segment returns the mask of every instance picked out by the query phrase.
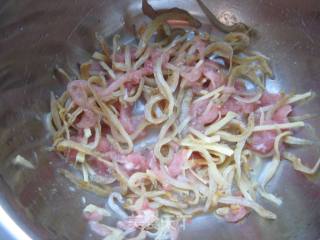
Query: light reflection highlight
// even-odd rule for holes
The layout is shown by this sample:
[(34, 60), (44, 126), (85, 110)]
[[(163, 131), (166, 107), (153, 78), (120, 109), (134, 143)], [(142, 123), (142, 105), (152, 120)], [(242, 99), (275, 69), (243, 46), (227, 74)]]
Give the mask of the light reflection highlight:
[(15, 239), (20, 240), (31, 240), (33, 239), (29, 237), (15, 222), (6, 212), (0, 205), (0, 225), (2, 225)]

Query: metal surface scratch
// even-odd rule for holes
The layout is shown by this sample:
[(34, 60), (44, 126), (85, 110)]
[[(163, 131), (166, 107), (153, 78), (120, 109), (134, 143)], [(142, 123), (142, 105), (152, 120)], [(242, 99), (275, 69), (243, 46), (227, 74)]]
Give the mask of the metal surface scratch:
[(280, 57), (274, 60), (276, 61), (273, 62), (281, 62), (281, 60), (282, 60), (288, 56), (292, 51), (293, 50), (300, 45), (300, 42), (298, 41), (297, 40), (294, 44), (285, 51), (282, 52), (281, 57)]
[(66, 40), (69, 40), (71, 38), (74, 33), (79, 27), (86, 19), (96, 8), (99, 8), (103, 6), (106, 2), (107, 1), (102, 1), (98, 6), (94, 6), (90, 8), (88, 12), (80, 19), (70, 32), (67, 36)]
[(70, 32), (67, 37), (66, 40), (69, 40), (72, 36), (73, 34), (79, 27), (89, 15), (95, 8), (96, 7), (92, 7), (86, 14), (85, 16), (81, 18)]
[(313, 44), (315, 43), (311, 35), (305, 31), (306, 30), (302, 28), (302, 31), (305, 35), (308, 40)]

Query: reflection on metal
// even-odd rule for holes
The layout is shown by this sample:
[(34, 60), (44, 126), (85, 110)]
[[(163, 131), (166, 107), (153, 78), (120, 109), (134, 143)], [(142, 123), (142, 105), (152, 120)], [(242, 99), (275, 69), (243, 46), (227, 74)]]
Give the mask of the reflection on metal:
[(223, 10), (218, 13), (218, 19), (224, 24), (231, 26), (236, 23), (239, 22), (239, 18), (238, 20), (237, 17), (234, 12), (233, 12), (229, 10)]
[(2, 225), (16, 240), (31, 240), (33, 239), (29, 237), (15, 222), (6, 212), (0, 205), (0, 225)]
[(271, 93), (279, 93), (281, 90), (280, 81), (278, 80), (274, 80), (268, 79), (265, 81), (266, 89)]

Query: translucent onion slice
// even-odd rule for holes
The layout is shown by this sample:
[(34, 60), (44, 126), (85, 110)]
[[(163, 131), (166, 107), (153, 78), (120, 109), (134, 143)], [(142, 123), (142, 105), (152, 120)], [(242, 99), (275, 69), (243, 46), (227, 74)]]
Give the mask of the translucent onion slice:
[(224, 58), (228, 60), (229, 66), (229, 70), (233, 69), (232, 68), (232, 65), (233, 49), (230, 44), (229, 44), (225, 42), (213, 42), (207, 46), (204, 53), (205, 55), (206, 56), (214, 54)]
[(58, 151), (62, 151), (62, 152), (67, 149), (73, 149), (83, 153), (87, 155), (90, 155), (96, 157), (97, 159), (98, 160), (105, 164), (107, 165), (105, 166), (111, 167), (113, 166), (111, 162), (105, 159), (105, 156), (104, 156), (97, 152), (91, 149), (87, 146), (83, 144), (79, 143), (69, 140), (62, 140), (57, 144), (56, 148)]
[(233, 98), (239, 102), (250, 104), (248, 103), (255, 103), (260, 99), (262, 95), (262, 91), (258, 91), (257, 94), (250, 98), (246, 98), (239, 96), (232, 96)]
[(98, 185), (83, 181), (79, 179), (74, 175), (70, 172), (64, 169), (61, 169), (59, 170), (68, 180), (79, 188), (87, 191), (92, 192), (98, 195), (103, 197), (108, 196), (112, 189), (110, 186), (106, 186), (106, 185), (102, 187)]
[(220, 120), (215, 122), (207, 127), (206, 128), (205, 133), (206, 135), (210, 135), (216, 132), (222, 128), (227, 124), (233, 119), (237, 117), (238, 115), (236, 113), (232, 112), (228, 112), (225, 117)]
[(292, 136), (288, 136), (284, 138), (284, 142), (287, 144), (294, 145), (313, 145), (314, 143), (313, 141), (306, 139), (296, 137)]
[(124, 202), (123, 198), (121, 194), (117, 192), (112, 192), (109, 196), (107, 202), (108, 207), (113, 210), (113, 212), (117, 214), (121, 219), (125, 219), (129, 217), (128, 216), (126, 212), (117, 204), (115, 202), (115, 198), (120, 204), (124, 204)]
[(157, 125), (155, 124), (159, 124), (163, 122), (168, 118), (168, 114), (163, 113), (158, 105), (161, 101), (165, 100), (165, 97), (160, 95), (156, 95), (151, 97), (145, 106), (145, 118), (151, 123)]
[(229, 156), (233, 155), (234, 152), (228, 145), (216, 143), (205, 144), (205, 143), (198, 142), (195, 140), (188, 138), (189, 139), (184, 139), (179, 143), (183, 146), (190, 147), (188, 148), (194, 149), (196, 148), (209, 150), (224, 154), (225, 155)]
[[(304, 100), (306, 100), (312, 97), (315, 94), (311, 91), (310, 91), (308, 92), (307, 92), (303, 94), (298, 94), (294, 95), (288, 99), (287, 103), (290, 104), (292, 104), (303, 101)], [(274, 105), (269, 105), (267, 106), (261, 107), (261, 110), (264, 111), (269, 111), (273, 106)]]
[(297, 128), (304, 127), (304, 122), (300, 121), (296, 122), (287, 123), (275, 124), (271, 124), (255, 126), (253, 129), (253, 132), (265, 131), (272, 130), (277, 130), (286, 129)]
[(218, 202), (224, 204), (231, 204), (240, 205), (246, 207), (251, 208), (257, 212), (260, 216), (269, 219), (276, 219), (277, 217), (275, 214), (268, 210), (267, 210), (260, 205), (253, 201), (251, 201), (241, 197), (227, 196), (226, 197), (222, 197), (218, 199)]
[(238, 32), (230, 32), (232, 33), (228, 33), (224, 38), (224, 40), (230, 44), (235, 51), (242, 51), (246, 49), (249, 45), (250, 43), (250, 39), (248, 35), (244, 33)]
[(188, 205), (178, 201), (174, 201), (170, 200), (160, 197), (156, 197), (152, 198), (152, 200), (159, 203), (164, 206), (169, 207), (180, 209), (187, 208), (188, 206)]
[(62, 128), (61, 120), (59, 116), (59, 113), (57, 101), (55, 97), (53, 92), (51, 92), (50, 95), (50, 101), (51, 113), (51, 117), (54, 124), (55, 129), (58, 130)]
[(154, 72), (155, 80), (159, 89), (160, 93), (167, 99), (168, 103), (168, 115), (170, 116), (173, 112), (174, 104), (175, 100), (171, 90), (170, 87), (167, 82), (164, 78), (161, 68), (162, 64), (162, 55), (157, 61), (154, 68)]
[(320, 164), (320, 157), (318, 160), (315, 165), (311, 168), (308, 167), (303, 164), (300, 158), (299, 158), (295, 155), (291, 153), (287, 152), (283, 152), (283, 157), (288, 160), (291, 161), (294, 168), (294, 169), (303, 173), (311, 175), (316, 173), (319, 168)]
[(97, 212), (99, 215), (107, 217), (112, 215), (111, 214), (107, 209), (99, 207), (93, 204), (91, 204), (87, 205), (83, 210), (83, 213), (92, 213)]
[(274, 151), (275, 153), (271, 162), (271, 163), (266, 166), (261, 175), (259, 175), (263, 178), (260, 180), (260, 184), (261, 188), (259, 192), (260, 192), (261, 196), (267, 199), (268, 200), (273, 202), (278, 205), (281, 205), (282, 201), (278, 198), (272, 194), (265, 191), (265, 187), (267, 184), (273, 177), (275, 175), (278, 168), (280, 164), (280, 153), (279, 146), (280, 142), (284, 137), (288, 136), (292, 133), (288, 131), (287, 131), (278, 135), (275, 140), (274, 145)]
[(208, 144), (209, 143), (215, 143), (219, 142), (221, 138), (220, 137), (219, 135), (215, 135), (211, 137), (209, 137), (199, 131), (195, 129), (190, 127), (189, 129), (190, 133), (191, 133), (198, 138), (203, 141), (203, 142)]
[(35, 169), (34, 165), (28, 160), (20, 155), (17, 155), (13, 160), (13, 164), (18, 165), (31, 169)]

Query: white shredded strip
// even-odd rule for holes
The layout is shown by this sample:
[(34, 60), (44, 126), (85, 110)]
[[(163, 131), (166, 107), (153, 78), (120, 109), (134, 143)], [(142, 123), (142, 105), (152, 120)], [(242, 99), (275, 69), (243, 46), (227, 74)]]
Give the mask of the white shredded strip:
[(224, 90), (224, 86), (222, 86), (208, 93), (207, 94), (200, 97), (195, 100), (195, 102), (197, 102), (205, 100), (210, 98), (220, 93)]
[(285, 123), (279, 124), (275, 124), (263, 125), (255, 126), (253, 129), (254, 132), (262, 131), (275, 130), (286, 129), (295, 128), (299, 128), (304, 127), (304, 122), (300, 121), (299, 122)]
[(238, 116), (236, 113), (232, 112), (228, 112), (225, 117), (218, 121), (219, 122), (214, 123), (206, 128), (205, 133), (205, 134), (209, 135), (212, 134), (220, 129), (230, 122), (230, 121)]
[(125, 219), (129, 217), (128, 216), (126, 212), (116, 203), (115, 202), (115, 198), (119, 203), (123, 204), (124, 203), (123, 198), (120, 193), (114, 192), (112, 192), (109, 196), (107, 203), (108, 203), (108, 207), (113, 210), (113, 212), (117, 214), (121, 219)]
[(296, 103), (297, 102), (311, 97), (312, 96), (312, 92), (310, 91), (308, 92), (307, 92), (303, 94), (299, 94), (295, 95), (288, 99), (288, 104)]
[(86, 206), (83, 210), (84, 213), (87, 213), (85, 212), (91, 213), (96, 212), (103, 216), (107, 217), (111, 216), (111, 213), (104, 208), (99, 207), (93, 204), (90, 204)]
[(17, 155), (13, 161), (13, 164), (18, 165), (31, 169), (35, 169), (34, 165), (29, 161), (20, 155)]
[(256, 202), (245, 199), (241, 197), (227, 196), (229, 197), (222, 197), (218, 199), (218, 202), (224, 204), (232, 204), (244, 206), (250, 208), (251, 208), (257, 212), (260, 216), (270, 219), (276, 219), (277, 217), (275, 214), (267, 210), (258, 204)]

